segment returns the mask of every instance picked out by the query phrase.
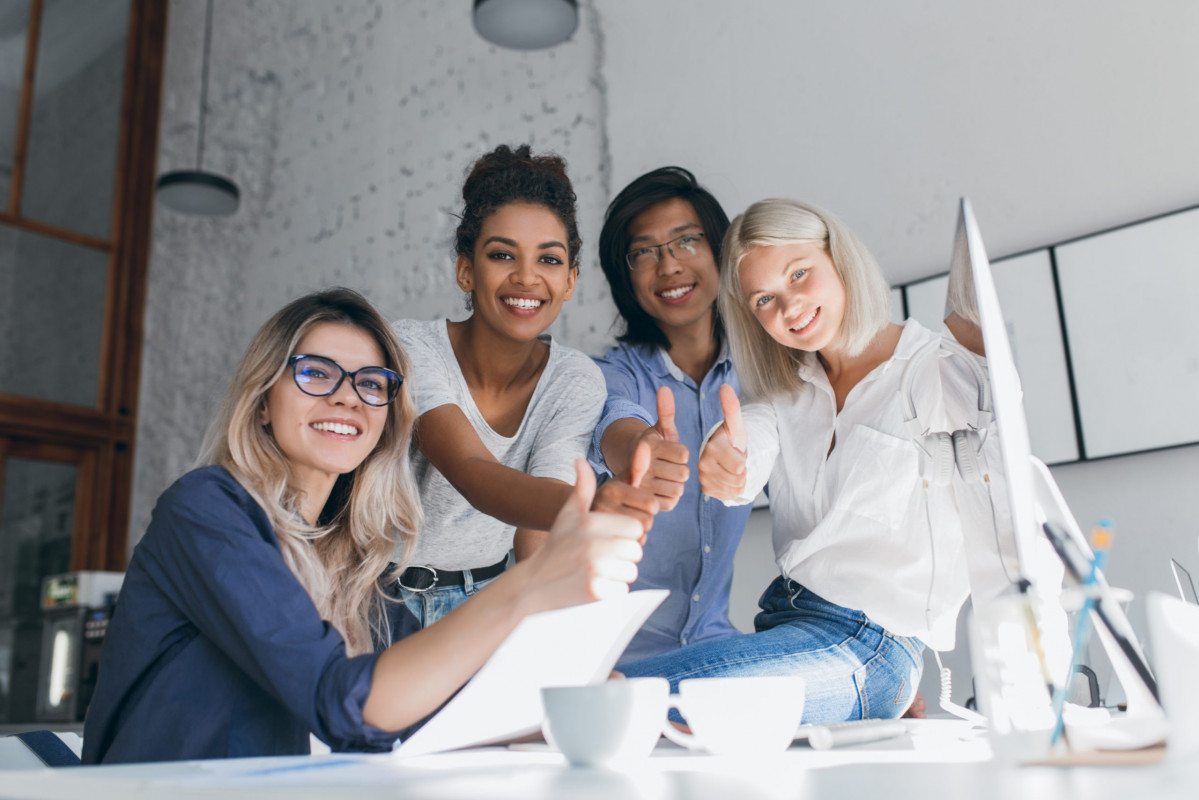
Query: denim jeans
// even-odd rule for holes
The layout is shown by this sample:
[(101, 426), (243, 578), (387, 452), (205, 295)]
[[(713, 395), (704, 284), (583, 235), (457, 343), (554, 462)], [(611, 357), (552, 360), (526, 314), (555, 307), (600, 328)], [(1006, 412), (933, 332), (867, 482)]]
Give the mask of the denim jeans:
[(412, 591), (399, 586), (400, 596), (424, 629), (459, 606), (467, 599), (492, 582), (497, 576), (477, 582), (473, 581), (469, 570), (465, 570), (465, 585), (437, 587), (422, 592)]
[[(907, 709), (918, 687), (923, 664), (923, 643), (912, 637), (894, 636), (870, 621), (862, 612), (843, 608), (823, 599), (793, 581), (779, 577), (771, 583), (760, 599), (761, 612), (755, 618), (756, 632), (688, 646), (622, 666), (621, 671), (629, 677), (660, 676), (668, 678), (675, 692), (679, 681), (690, 678), (769, 675), (797, 675), (805, 678), (806, 688), (803, 718), (804, 723), (822, 724), (856, 719), (900, 717)], [(672, 719), (681, 720), (673, 710)]]

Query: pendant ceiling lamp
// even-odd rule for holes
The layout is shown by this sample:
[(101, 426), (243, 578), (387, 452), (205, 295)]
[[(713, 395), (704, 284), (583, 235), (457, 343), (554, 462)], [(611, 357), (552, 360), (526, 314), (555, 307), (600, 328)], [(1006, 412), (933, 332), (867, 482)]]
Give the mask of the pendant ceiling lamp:
[(486, 40), (506, 48), (521, 50), (535, 50), (548, 48), (566, 41), (576, 30), (578, 22), (577, 0), (474, 0), (473, 15), (475, 29)]
[(170, 209), (182, 213), (209, 216), (221, 216), (236, 213), (239, 203), (240, 193), (236, 185), (225, 177), (203, 170), (203, 154), (212, 22), (212, 0), (207, 0), (202, 77), (198, 127), (196, 166), (195, 170), (176, 170), (161, 175), (156, 183), (157, 199)]

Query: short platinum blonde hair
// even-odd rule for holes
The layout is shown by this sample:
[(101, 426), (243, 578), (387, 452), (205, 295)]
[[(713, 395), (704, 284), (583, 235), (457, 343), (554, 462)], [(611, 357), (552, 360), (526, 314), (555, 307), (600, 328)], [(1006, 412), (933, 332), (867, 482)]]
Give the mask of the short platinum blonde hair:
[(782, 345), (766, 332), (746, 301), (739, 274), (740, 263), (754, 248), (796, 244), (818, 244), (828, 253), (846, 292), (845, 312), (836, 344), (852, 357), (860, 354), (891, 321), (891, 291), (877, 262), (856, 234), (839, 218), (818, 206), (792, 199), (774, 198), (755, 202), (731, 223), (722, 248), (723, 264), (718, 304), (729, 333), (730, 347), (739, 378), (750, 400), (761, 400), (797, 391), (801, 385), (797, 369), (803, 352)]

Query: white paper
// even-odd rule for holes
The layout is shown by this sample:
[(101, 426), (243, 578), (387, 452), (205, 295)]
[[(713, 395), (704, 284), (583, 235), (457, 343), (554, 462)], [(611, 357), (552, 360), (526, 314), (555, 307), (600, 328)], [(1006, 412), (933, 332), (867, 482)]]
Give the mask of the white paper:
[(400, 758), (502, 741), (539, 731), (542, 718), (541, 687), (589, 685), (605, 681), (619, 657), (637, 630), (669, 593), (664, 590), (642, 590), (617, 598), (528, 616), (522, 620), (479, 671), (443, 709), (394, 752)]

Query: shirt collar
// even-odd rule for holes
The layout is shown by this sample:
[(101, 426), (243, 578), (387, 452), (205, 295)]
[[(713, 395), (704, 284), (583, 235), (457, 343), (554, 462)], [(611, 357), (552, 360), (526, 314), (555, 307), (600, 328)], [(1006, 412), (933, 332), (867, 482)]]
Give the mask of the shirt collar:
[[(656, 375), (661, 378), (672, 377), (677, 381), (682, 382), (686, 380), (686, 376), (670, 357), (667, 350), (659, 346), (649, 353), (644, 360)], [(721, 343), (716, 360), (711, 371), (715, 371), (719, 367), (731, 367), (731, 355), (726, 337)]]
[[(936, 334), (926, 329), (915, 320), (910, 318), (904, 324), (902, 333), (892, 356), (874, 369), (863, 378), (863, 382), (877, 379), (891, 369), (896, 362), (906, 363), (916, 352)], [(815, 352), (803, 352), (800, 358), (798, 373), (801, 380), (818, 383), (823, 382), (827, 383), (827, 377)]]

